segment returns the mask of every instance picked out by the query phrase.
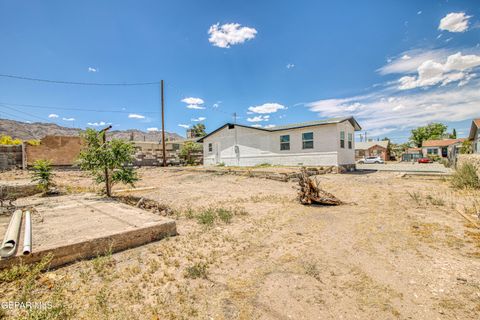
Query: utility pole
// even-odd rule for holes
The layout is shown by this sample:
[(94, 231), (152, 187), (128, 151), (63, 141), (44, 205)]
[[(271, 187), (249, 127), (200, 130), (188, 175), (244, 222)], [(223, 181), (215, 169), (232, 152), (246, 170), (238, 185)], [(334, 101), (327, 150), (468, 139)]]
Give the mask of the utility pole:
[[(111, 197), (111, 192), (110, 188), (109, 175), (108, 168), (106, 165), (104, 174), (105, 176), (106, 192), (108, 197)], [(102, 138), (103, 142), (103, 146), (105, 149), (106, 145), (106, 132), (113, 127), (111, 125), (101, 130), (99, 133), (103, 135)]]
[(160, 88), (161, 94), (161, 107), (162, 135), (162, 152), (163, 162), (163, 166), (166, 167), (166, 147), (165, 138), (164, 119), (164, 80), (161, 80)]

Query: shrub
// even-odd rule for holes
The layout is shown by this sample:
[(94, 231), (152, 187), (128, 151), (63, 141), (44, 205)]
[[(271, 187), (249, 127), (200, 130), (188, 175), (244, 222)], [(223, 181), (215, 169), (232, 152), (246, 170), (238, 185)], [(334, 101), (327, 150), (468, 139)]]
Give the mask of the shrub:
[(459, 167), (453, 175), (451, 181), (452, 186), (456, 189), (464, 189), (469, 188), (476, 189), (480, 188), (480, 180), (474, 165), (470, 163), (466, 163)]
[(187, 268), (185, 272), (185, 277), (194, 279), (198, 278), (202, 278), (206, 279), (207, 277), (207, 273), (208, 265), (205, 263), (196, 263), (192, 266)]
[(48, 192), (53, 185), (53, 180), (52, 182), (53, 174), (52, 169), (51, 162), (47, 160), (36, 160), (33, 165), (32, 182), (37, 183), (38, 188), (44, 192)]
[(210, 209), (210, 208), (203, 211), (199, 214), (198, 213), (197, 219), (199, 223), (208, 226), (212, 226), (215, 221), (216, 217), (214, 209)]
[(14, 139), (10, 136), (6, 135), (0, 135), (0, 145), (18, 145), (22, 144), (22, 140), (18, 139)]
[(230, 223), (232, 219), (233, 215), (233, 214), (230, 210), (222, 208), (216, 209), (218, 217), (225, 223)]

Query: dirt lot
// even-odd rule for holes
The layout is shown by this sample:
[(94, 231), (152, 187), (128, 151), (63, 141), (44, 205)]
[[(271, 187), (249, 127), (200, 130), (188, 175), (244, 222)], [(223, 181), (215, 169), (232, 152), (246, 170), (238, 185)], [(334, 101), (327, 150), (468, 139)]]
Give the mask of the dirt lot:
[[(348, 203), (337, 207), (303, 206), (297, 203), (295, 183), (209, 173), (153, 169), (141, 171), (143, 179), (139, 186), (158, 187), (134, 195), (155, 200), (172, 208), (171, 216), (176, 219), (179, 235), (138, 248), (77, 263), (45, 273), (39, 273), (37, 269), (10, 270), (1, 274), (0, 301), (50, 301), (54, 306), (39, 318), (120, 319), (451, 319), (477, 319), (480, 312), (480, 231), (463, 219), (455, 210), (460, 210), (470, 215), (480, 208), (479, 193), (453, 191), (447, 182), (440, 180), (404, 179), (393, 173), (381, 172), (365, 174), (332, 174), (320, 176), (323, 187)], [(90, 179), (76, 172), (57, 173), (57, 181), (68, 193), (92, 190)], [(17, 311), (17, 315), (39, 316), (38, 311)], [(22, 174), (2, 174), (1, 179), (22, 178)]]

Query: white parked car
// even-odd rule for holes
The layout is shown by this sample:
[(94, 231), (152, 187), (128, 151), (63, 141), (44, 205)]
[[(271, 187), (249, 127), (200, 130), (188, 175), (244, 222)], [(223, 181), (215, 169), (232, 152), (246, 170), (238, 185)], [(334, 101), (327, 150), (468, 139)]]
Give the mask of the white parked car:
[(361, 159), (357, 162), (360, 164), (383, 164), (384, 162), (384, 161), (381, 157), (377, 156), (369, 156), (362, 159)]

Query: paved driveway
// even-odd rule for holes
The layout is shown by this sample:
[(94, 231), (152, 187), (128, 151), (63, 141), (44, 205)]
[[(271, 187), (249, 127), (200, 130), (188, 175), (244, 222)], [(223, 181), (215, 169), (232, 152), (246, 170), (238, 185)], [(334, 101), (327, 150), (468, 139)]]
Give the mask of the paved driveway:
[(426, 172), (447, 173), (451, 173), (452, 170), (449, 168), (447, 168), (443, 165), (438, 163), (420, 164), (415, 162), (413, 163), (398, 163), (376, 164), (357, 164), (356, 167), (359, 170), (372, 170), (385, 171), (408, 172)]

